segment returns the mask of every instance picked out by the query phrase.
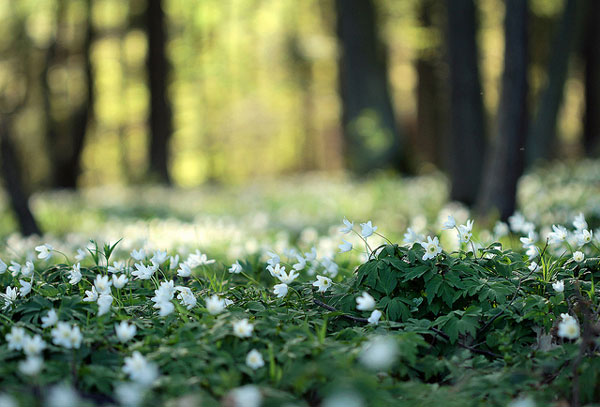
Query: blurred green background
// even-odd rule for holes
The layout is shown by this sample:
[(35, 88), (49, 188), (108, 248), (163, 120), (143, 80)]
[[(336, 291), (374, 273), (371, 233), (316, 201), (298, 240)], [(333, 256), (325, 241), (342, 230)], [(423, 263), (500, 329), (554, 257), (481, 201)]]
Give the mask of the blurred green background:
[[(132, 186), (159, 183), (184, 187), (221, 184), (239, 185), (261, 177), (278, 177), (317, 171), (332, 174), (352, 173), (360, 176), (378, 171), (407, 175), (448, 173), (451, 198), (474, 206), (480, 194), (473, 187), (466, 195), (453, 192), (458, 178), (475, 178), (485, 171), (453, 170), (452, 160), (467, 161), (456, 151), (472, 141), (451, 136), (457, 103), (452, 90), (463, 86), (455, 79), (454, 64), (451, 40), (463, 48), (452, 12), (473, 11), (472, 26), (476, 75), (468, 80), (480, 88), (482, 126), (474, 131), (481, 143), (469, 156), (480, 162), (502, 135), (497, 131), (503, 76), (507, 63), (505, 18), (515, 6), (512, 1), (325, 0), (0, 0), (0, 120), (2, 139), (10, 144), (1, 160), (19, 173), (3, 170), (8, 192), (13, 178), (25, 197), (34, 191), (114, 185)], [(531, 133), (537, 122), (549, 122), (541, 107), (547, 99), (561, 107), (550, 115), (556, 124), (532, 145), (551, 146), (517, 167), (531, 168), (540, 159), (576, 159), (597, 154), (599, 124), (588, 121), (600, 115), (598, 96), (598, 46), (585, 45), (598, 36), (598, 5), (590, 0), (523, 0), (526, 9), (527, 91), (523, 96)], [(354, 114), (351, 106), (365, 100)], [(508, 212), (500, 208), (500, 217), (506, 218)]]

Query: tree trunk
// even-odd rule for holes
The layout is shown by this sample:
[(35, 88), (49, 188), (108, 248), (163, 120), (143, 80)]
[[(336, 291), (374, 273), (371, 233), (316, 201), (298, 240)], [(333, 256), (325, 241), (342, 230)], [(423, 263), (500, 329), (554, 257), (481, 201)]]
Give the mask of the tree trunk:
[(10, 199), (10, 203), (16, 216), (21, 232), (25, 236), (36, 235), (42, 235), (29, 206), (28, 197), (25, 192), (22, 185), (20, 169), (20, 165), (17, 159), (17, 155), (9, 134), (10, 124), (6, 119), (0, 119), (0, 148), (1, 170), (4, 181), (5, 187)]
[(505, 35), (504, 68), (501, 95), (498, 110), (496, 135), (487, 155), (486, 166), (478, 204), (479, 213), (486, 215), (493, 210), (497, 210), (501, 219), (506, 220), (515, 211), (517, 182), (522, 173), (524, 164), (524, 151), (528, 119), (527, 114), (528, 74), (528, 0), (506, 0), (505, 20), (504, 25)]
[(589, 156), (598, 156), (600, 153), (600, 3), (596, 0), (589, 0), (587, 12), (586, 33), (584, 43), (583, 55), (585, 67), (585, 107), (583, 137), (585, 153)]
[[(86, 87), (86, 97), (80, 105), (74, 107), (65, 121), (58, 122), (54, 117), (52, 111), (52, 96), (48, 81), (48, 73), (50, 66), (60, 60), (68, 59), (69, 50), (61, 49), (59, 37), (51, 44), (47, 53), (45, 66), (42, 73), (43, 77), (44, 105), (46, 120), (46, 137), (49, 144), (49, 149), (51, 157), (51, 166), (52, 186), (58, 188), (75, 189), (77, 185), (77, 180), (81, 172), (81, 155), (83, 151), (84, 143), (90, 121), (93, 116), (94, 98), (94, 83), (91, 58), (91, 49), (95, 34), (92, 23), (92, 0), (87, 0), (87, 12), (84, 39), (82, 49), (84, 64), (83, 70)], [(61, 25), (68, 4), (61, 0), (57, 9), (57, 26)]]
[[(445, 149), (445, 134), (447, 127), (446, 117), (447, 101), (444, 94), (443, 85), (440, 77), (441, 53), (440, 47), (437, 45), (420, 51), (415, 62), (417, 77), (416, 95), (417, 99), (417, 124), (416, 139), (413, 144), (418, 146), (424, 160), (431, 162), (439, 168), (444, 168), (444, 162), (443, 153)], [(419, 2), (417, 11), (420, 25), (424, 28), (430, 30), (434, 30), (433, 16), (438, 10), (439, 3), (434, 0), (424, 0)]]
[(447, 0), (448, 30), (448, 49), (451, 93), (450, 114), (451, 129), (450, 134), (450, 154), (449, 165), (451, 181), (451, 199), (471, 205), (475, 202), (480, 184), (485, 144), (485, 134), (484, 115), (478, 63), (478, 52), (476, 40), (476, 23), (475, 8), (473, 0)]
[(167, 32), (162, 0), (147, 0), (146, 21), (146, 29), (148, 41), (148, 55), (147, 59), (148, 85), (150, 92), (150, 109), (149, 124), (150, 130), (149, 157), (149, 172), (152, 180), (169, 185), (171, 184), (168, 166), (169, 155), (168, 151), (169, 143), (173, 129), (171, 108), (169, 100), (167, 87), (169, 71), (169, 65), (166, 53)]
[(342, 105), (342, 125), (346, 146), (347, 166), (354, 171), (363, 172), (378, 168), (393, 166), (406, 166), (402, 150), (404, 146), (397, 126), (389, 89), (386, 52), (377, 34), (375, 5), (372, 0), (336, 0), (337, 34), (341, 49), (341, 56), (339, 62), (339, 86)]
[(538, 160), (550, 158), (552, 150), (555, 146), (557, 118), (563, 95), (564, 84), (566, 80), (570, 56), (576, 45), (577, 40), (581, 33), (582, 20), (585, 0), (567, 0), (560, 23), (553, 41), (547, 72), (547, 81), (541, 94), (536, 115), (531, 127), (527, 143), (526, 155), (527, 165), (531, 165)]

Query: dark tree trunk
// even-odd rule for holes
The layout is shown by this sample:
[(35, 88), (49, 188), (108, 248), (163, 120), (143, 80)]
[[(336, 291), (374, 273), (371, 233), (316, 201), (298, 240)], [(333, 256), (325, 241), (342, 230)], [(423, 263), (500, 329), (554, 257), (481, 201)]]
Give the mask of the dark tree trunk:
[(149, 170), (151, 178), (155, 181), (166, 184), (171, 184), (168, 166), (169, 153), (168, 149), (173, 127), (171, 108), (168, 95), (168, 85), (169, 65), (166, 53), (166, 47), (167, 37), (165, 15), (162, 8), (163, 0), (147, 0), (146, 29), (148, 40), (148, 55), (147, 59), (148, 85), (150, 92), (150, 111), (149, 122), (150, 132), (149, 155)]
[(346, 146), (347, 166), (355, 171), (362, 172), (377, 168), (393, 166), (402, 168), (406, 166), (403, 144), (396, 120), (389, 90), (386, 52), (377, 34), (375, 5), (372, 0), (336, 0), (337, 34), (341, 49), (341, 56), (339, 62), (339, 86), (342, 104), (342, 125)]
[(485, 216), (492, 210), (497, 210), (501, 219), (506, 220), (515, 211), (517, 182), (522, 173), (524, 164), (524, 151), (528, 121), (527, 106), (528, 82), (528, 0), (506, 0), (505, 20), (504, 24), (505, 36), (504, 67), (501, 95), (498, 110), (496, 135), (487, 155), (485, 172), (479, 198), (479, 212)]
[(17, 155), (9, 134), (10, 124), (4, 119), (0, 119), (0, 150), (1, 170), (4, 183), (10, 199), (11, 206), (17, 218), (21, 232), (24, 236), (35, 235), (33, 234), (42, 235), (29, 206), (28, 197), (23, 188), (21, 179), (20, 164), (17, 159)]
[(480, 185), (485, 145), (485, 134), (484, 115), (478, 61), (478, 50), (476, 40), (476, 15), (473, 0), (447, 0), (448, 28), (448, 48), (451, 96), (450, 107), (450, 120), (451, 124), (450, 139), (450, 154), (449, 165), (451, 181), (451, 199), (471, 205), (475, 202)]
[[(58, 122), (54, 117), (52, 111), (52, 99), (51, 90), (48, 84), (48, 71), (52, 64), (68, 57), (69, 50), (61, 49), (58, 39), (51, 45), (47, 54), (45, 66), (43, 72), (44, 107), (46, 116), (46, 134), (51, 158), (52, 186), (58, 188), (75, 189), (77, 185), (77, 180), (81, 172), (81, 157), (89, 124), (93, 116), (94, 100), (94, 83), (91, 58), (91, 49), (95, 34), (92, 23), (92, 0), (87, 0), (87, 15), (85, 27), (84, 41), (82, 46), (84, 79), (86, 86), (86, 97), (81, 104), (73, 108), (68, 118), (62, 122)], [(62, 24), (63, 14), (65, 12), (66, 2), (59, 2), (57, 25)]]
[(539, 99), (537, 112), (532, 123), (527, 143), (526, 156), (526, 164), (530, 165), (541, 159), (546, 159), (550, 158), (552, 150), (555, 146), (557, 119), (559, 110), (563, 97), (564, 84), (566, 80), (570, 56), (575, 47), (581, 30), (584, 6), (584, 0), (567, 0), (557, 31), (554, 38), (547, 70), (547, 81)]
[[(441, 61), (440, 54), (441, 48), (437, 45), (420, 51), (415, 62), (417, 77), (416, 97), (417, 101), (417, 123), (416, 140), (413, 140), (413, 144), (418, 146), (418, 150), (423, 152), (423, 158), (433, 163), (439, 168), (444, 168), (444, 159), (443, 155), (445, 139), (444, 135), (447, 129), (446, 118), (447, 101), (444, 97), (440, 72)], [(436, 29), (432, 18), (438, 10), (439, 3), (435, 0), (424, 0), (419, 2), (417, 11), (421, 27), (430, 30)]]
[(583, 136), (585, 152), (587, 156), (597, 156), (600, 152), (600, 2), (596, 0), (589, 0), (589, 5), (587, 11), (586, 33), (584, 43), (583, 55), (585, 67), (585, 107)]

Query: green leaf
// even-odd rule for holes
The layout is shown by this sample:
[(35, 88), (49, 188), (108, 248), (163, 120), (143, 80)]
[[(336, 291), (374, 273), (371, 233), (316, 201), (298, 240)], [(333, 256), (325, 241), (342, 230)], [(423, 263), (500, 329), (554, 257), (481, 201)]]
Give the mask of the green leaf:
[(435, 297), (443, 281), (443, 280), (440, 276), (436, 275), (426, 284), (426, 289), (425, 289), (427, 297), (428, 303), (431, 304)]
[(403, 281), (404, 282), (420, 277), (424, 274), (430, 269), (430, 265), (422, 265), (411, 268), (405, 275)]
[(410, 312), (407, 306), (398, 298), (393, 298), (389, 303), (387, 308), (387, 312), (390, 320), (397, 321), (404, 321), (410, 317)]
[(379, 271), (380, 282), (384, 292), (388, 295), (390, 295), (396, 287), (398, 283), (398, 277), (397, 273), (393, 271), (390, 267), (385, 267)]

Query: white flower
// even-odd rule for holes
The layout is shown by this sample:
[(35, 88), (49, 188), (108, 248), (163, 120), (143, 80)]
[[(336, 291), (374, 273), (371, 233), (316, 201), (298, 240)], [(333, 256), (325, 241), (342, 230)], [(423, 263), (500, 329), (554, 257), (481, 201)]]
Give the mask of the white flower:
[(411, 228), (408, 228), (406, 234), (405, 232), (403, 242), (408, 245), (411, 246), (416, 243), (420, 244), (423, 240), (423, 236), (419, 234)]
[(58, 346), (62, 346), (68, 349), (79, 348), (82, 340), (81, 332), (78, 326), (76, 325), (71, 326), (71, 325), (65, 322), (58, 322), (56, 327), (52, 329), (51, 334), (53, 338), (53, 343)]
[(50, 309), (47, 314), (47, 315), (41, 318), (42, 324), (42, 328), (47, 328), (51, 326), (54, 326), (58, 321), (58, 317), (56, 312), (54, 309)]
[(361, 233), (362, 237), (366, 239), (367, 238), (371, 236), (377, 229), (377, 227), (372, 225), (371, 221), (367, 221), (369, 222), (359, 224), (362, 228)]
[(122, 369), (124, 373), (129, 375), (130, 379), (141, 385), (148, 386), (152, 385), (157, 379), (159, 374), (156, 365), (146, 360), (138, 351), (134, 351), (131, 357), (126, 357), (124, 360), (125, 363)]
[(578, 243), (580, 247), (592, 241), (593, 233), (593, 232), (586, 229), (582, 229), (584, 230), (577, 231), (575, 235), (577, 239)]
[(136, 270), (132, 272), (132, 276), (136, 277), (141, 280), (146, 280), (150, 279), (156, 270), (156, 268), (152, 265), (146, 266), (141, 263), (135, 263), (135, 266)]
[(460, 243), (467, 243), (471, 240), (472, 236), (472, 229), (474, 221), (472, 220), (467, 220), (466, 224), (458, 226), (458, 236)]
[(174, 284), (173, 280), (166, 282), (161, 282), (161, 283), (158, 289), (154, 290), (155, 296), (150, 299), (156, 303), (168, 302), (172, 300), (174, 296), (175, 290)]
[(318, 287), (318, 292), (326, 292), (327, 289), (332, 285), (332, 281), (330, 278), (319, 275), (316, 276), (317, 280), (311, 284), (316, 287)]
[(273, 291), (277, 296), (277, 298), (282, 298), (286, 296), (288, 292), (288, 285), (284, 283), (280, 283), (282, 284), (276, 284)]
[(309, 261), (311, 262), (316, 260), (317, 256), (317, 251), (315, 247), (312, 247), (310, 252), (306, 252), (305, 251), (304, 256), (307, 262)]
[(324, 273), (329, 274), (331, 278), (335, 278), (335, 277), (338, 273), (338, 267), (337, 263), (334, 262), (332, 258), (328, 257), (325, 257), (321, 259), (321, 265), (325, 268)]
[(11, 265), (8, 268), (8, 269), (11, 273), (13, 277), (15, 277), (19, 274), (21, 270), (21, 266), (20, 264), (15, 262), (16, 261), (11, 261)]
[(513, 215), (508, 218), (511, 230), (516, 233), (523, 232), (523, 228), (526, 222), (526, 221), (523, 215), (519, 212), (515, 212)]
[(524, 248), (528, 248), (533, 245), (534, 245), (538, 238), (537, 234), (533, 231), (530, 231), (527, 237), (521, 237), (520, 240), (523, 245)]
[(253, 349), (247, 354), (246, 359), (246, 365), (252, 369), (255, 370), (264, 366), (264, 361), (262, 356), (260, 352), (255, 349)]
[(80, 263), (76, 263), (78, 264), (74, 264), (72, 268), (69, 272), (69, 279), (70, 277), (69, 283), (73, 285), (74, 285), (78, 284), (81, 280), (82, 279), (82, 275), (80, 269)]
[(96, 275), (96, 277), (94, 281), (94, 285), (96, 289), (96, 291), (100, 294), (110, 294), (110, 287), (112, 286), (112, 282), (109, 279), (108, 275)]
[(19, 405), (16, 400), (16, 399), (11, 396), (7, 394), (0, 393), (0, 407), (19, 407)]
[(368, 368), (374, 370), (384, 370), (391, 366), (395, 361), (398, 351), (396, 342), (392, 337), (386, 336), (378, 336), (369, 340), (362, 348), (359, 358), (360, 362)]
[(51, 388), (46, 402), (45, 407), (80, 407), (80, 400), (78, 395), (74, 389), (70, 386), (66, 384), (61, 384)]
[(345, 226), (342, 228), (340, 230), (341, 233), (346, 234), (351, 232), (354, 226), (354, 222), (350, 222), (345, 218), (344, 217), (343, 222)]
[(277, 275), (276, 276), (281, 282), (287, 284), (291, 284), (298, 276), (299, 278), (299, 274), (293, 270), (290, 270), (287, 274), (284, 270), (286, 269), (282, 269), (282, 271)]
[(170, 259), (169, 265), (169, 269), (171, 270), (176, 270), (179, 264), (179, 255), (177, 254), (174, 256), (170, 256), (169, 261)]
[(28, 278), (32, 276), (34, 271), (34, 267), (33, 262), (29, 261), (27, 261), (25, 265), (20, 269), (21, 273), (23, 276)]
[(187, 261), (186, 261), (189, 265), (192, 268), (204, 265), (207, 265), (215, 263), (215, 260), (210, 260), (208, 259), (206, 254), (202, 254), (199, 250), (196, 250), (196, 252), (189, 255)]
[(443, 251), (439, 243), (437, 236), (432, 239), (429, 235), (427, 238), (427, 242), (420, 242), (421, 246), (425, 249), (425, 253), (422, 258), (423, 261), (434, 258)]
[(42, 260), (49, 260), (52, 256), (52, 252), (53, 248), (52, 246), (48, 244), (38, 246), (34, 249), (39, 253), (37, 257)]
[(26, 355), (30, 356), (34, 356), (38, 355), (45, 349), (47, 345), (45, 341), (41, 337), (38, 333), (32, 337), (30, 336), (25, 336), (23, 343), (23, 351)]
[(185, 262), (181, 262), (183, 263), (180, 263), (179, 268), (177, 272), (177, 275), (180, 277), (188, 277), (192, 274), (192, 270), (190, 266)]
[(349, 242), (342, 238), (343, 242), (342, 244), (338, 246), (340, 250), (340, 253), (351, 251), (353, 247), (352, 243)]
[(105, 314), (109, 312), (113, 301), (113, 299), (112, 295), (108, 294), (101, 294), (98, 299), (97, 301), (98, 307), (98, 316), (104, 315)]
[(536, 407), (535, 401), (530, 397), (521, 398), (523, 397), (517, 399), (512, 401), (508, 406), (509, 407)]
[(533, 245), (532, 245), (527, 248), (526, 255), (528, 256), (529, 260), (531, 260), (536, 257), (539, 253), (539, 250), (537, 246)]
[(283, 272), (285, 272), (285, 267), (278, 264), (273, 265), (269, 264), (267, 267), (267, 269), (271, 275), (272, 277), (276, 277), (276, 278)]
[(122, 274), (118, 276), (114, 273), (112, 276), (112, 285), (117, 289), (122, 289), (126, 284), (129, 280), (125, 274)]
[(96, 302), (98, 299), (98, 293), (96, 290), (95, 286), (92, 286), (91, 290), (86, 290), (85, 293), (86, 297), (82, 300), (85, 302)]
[(133, 324), (129, 324), (125, 321), (123, 321), (119, 324), (115, 324), (115, 330), (117, 338), (120, 342), (124, 343), (129, 341), (135, 336), (137, 331), (137, 327)]
[(142, 248), (143, 249), (136, 250), (132, 250), (130, 254), (133, 259), (137, 261), (142, 261), (146, 256), (145, 250)]
[(0, 274), (2, 274), (6, 272), (7, 268), (6, 262), (5, 264), (0, 258)]
[(137, 407), (142, 404), (146, 391), (146, 387), (134, 382), (128, 383), (121, 383), (115, 386), (114, 392), (117, 400), (121, 406), (128, 407)]
[(19, 289), (21, 297), (25, 297), (27, 295), (31, 292), (32, 286), (31, 282), (29, 282), (20, 279), (19, 281), (21, 285), (21, 288)]
[(571, 318), (566, 318), (561, 321), (558, 326), (558, 336), (564, 338), (573, 340), (578, 338), (580, 334), (580, 328), (577, 322), (574, 318), (570, 317)]
[(18, 366), (20, 372), (26, 375), (31, 376), (37, 375), (41, 371), (43, 367), (44, 362), (42, 358), (38, 356), (28, 356), (25, 360), (20, 362)]
[(509, 232), (509, 228), (507, 224), (503, 222), (499, 221), (497, 221), (493, 229), (494, 234), (496, 238), (500, 238), (507, 235)]
[(559, 244), (565, 241), (566, 241), (568, 234), (567, 230), (564, 226), (558, 225), (552, 225), (553, 232), (549, 233), (548, 236), (548, 240), (549, 244)]
[(254, 325), (248, 322), (248, 319), (244, 318), (244, 319), (238, 321), (232, 322), (233, 332), (234, 335), (240, 338), (246, 338), (252, 336), (253, 328), (254, 330)]
[(107, 271), (113, 274), (115, 274), (121, 272), (125, 267), (125, 262), (121, 261), (114, 261), (112, 266), (108, 266)]
[(158, 314), (160, 315), (158, 316), (164, 317), (170, 314), (174, 311), (174, 306), (172, 302), (168, 301), (163, 301), (161, 302), (157, 302), (153, 307), (159, 310)]
[(442, 228), (442, 230), (448, 230), (452, 229), (456, 227), (456, 222), (453, 216), (448, 214), (447, 221), (443, 223)]
[(239, 261), (236, 261), (236, 262), (232, 264), (232, 266), (228, 269), (229, 273), (238, 274), (242, 272), (243, 271), (242, 267), (239, 263)]
[(356, 299), (357, 305), (357, 309), (361, 311), (370, 311), (374, 309), (376, 305), (376, 303), (374, 299), (371, 295), (366, 292), (363, 292), (361, 296), (357, 298)]
[(382, 314), (382, 312), (378, 310), (373, 310), (369, 318), (368, 317), (368, 321), (370, 324), (377, 325), (380, 318), (381, 318)]
[(562, 293), (564, 290), (564, 281), (558, 281), (551, 284), (554, 290), (558, 293)]
[(275, 253), (268, 251), (267, 251), (266, 255), (270, 257), (267, 260), (267, 264), (271, 266), (274, 266), (280, 263), (281, 261), (280, 256)]
[(187, 309), (190, 310), (197, 304), (197, 300), (190, 288), (182, 286), (178, 286), (174, 289), (180, 293), (177, 296), (177, 297), (182, 305), (186, 306)]
[(233, 389), (229, 392), (228, 397), (231, 401), (232, 407), (259, 407), (262, 402), (262, 396), (258, 387), (254, 385), (247, 385)]
[(215, 294), (210, 297), (205, 299), (206, 308), (211, 315), (216, 315), (222, 312), (225, 308), (225, 301), (218, 296), (218, 295)]
[(573, 260), (578, 263), (584, 262), (583, 261), (585, 257), (584, 253), (580, 251), (575, 251), (573, 254)]
[(24, 340), (26, 336), (25, 331), (23, 328), (13, 326), (10, 333), (5, 336), (5, 338), (8, 343), (8, 350), (21, 350), (23, 346)]
[(576, 216), (573, 222), (573, 226), (579, 231), (580, 230), (587, 229), (588, 227), (588, 225), (583, 214), (584, 213), (578, 213), (580, 214)]
[(87, 255), (87, 252), (80, 248), (77, 249), (77, 254), (74, 256), (75, 260), (79, 262), (83, 260)]
[(5, 310), (12, 306), (13, 302), (16, 301), (18, 293), (18, 289), (16, 288), (17, 287), (13, 288), (9, 286), (6, 289), (5, 293), (0, 293), (5, 302), (3, 309)]
[(297, 262), (292, 266), (294, 270), (298, 270), (297, 271), (303, 270), (306, 266), (306, 259), (302, 256), (298, 254), (296, 256)]
[(532, 261), (530, 265), (529, 264), (528, 269), (534, 273), (539, 271), (542, 268), (534, 261)]
[(151, 260), (151, 262), (161, 265), (167, 260), (167, 251), (162, 251), (158, 250), (156, 251), (155, 251), (153, 256)]

